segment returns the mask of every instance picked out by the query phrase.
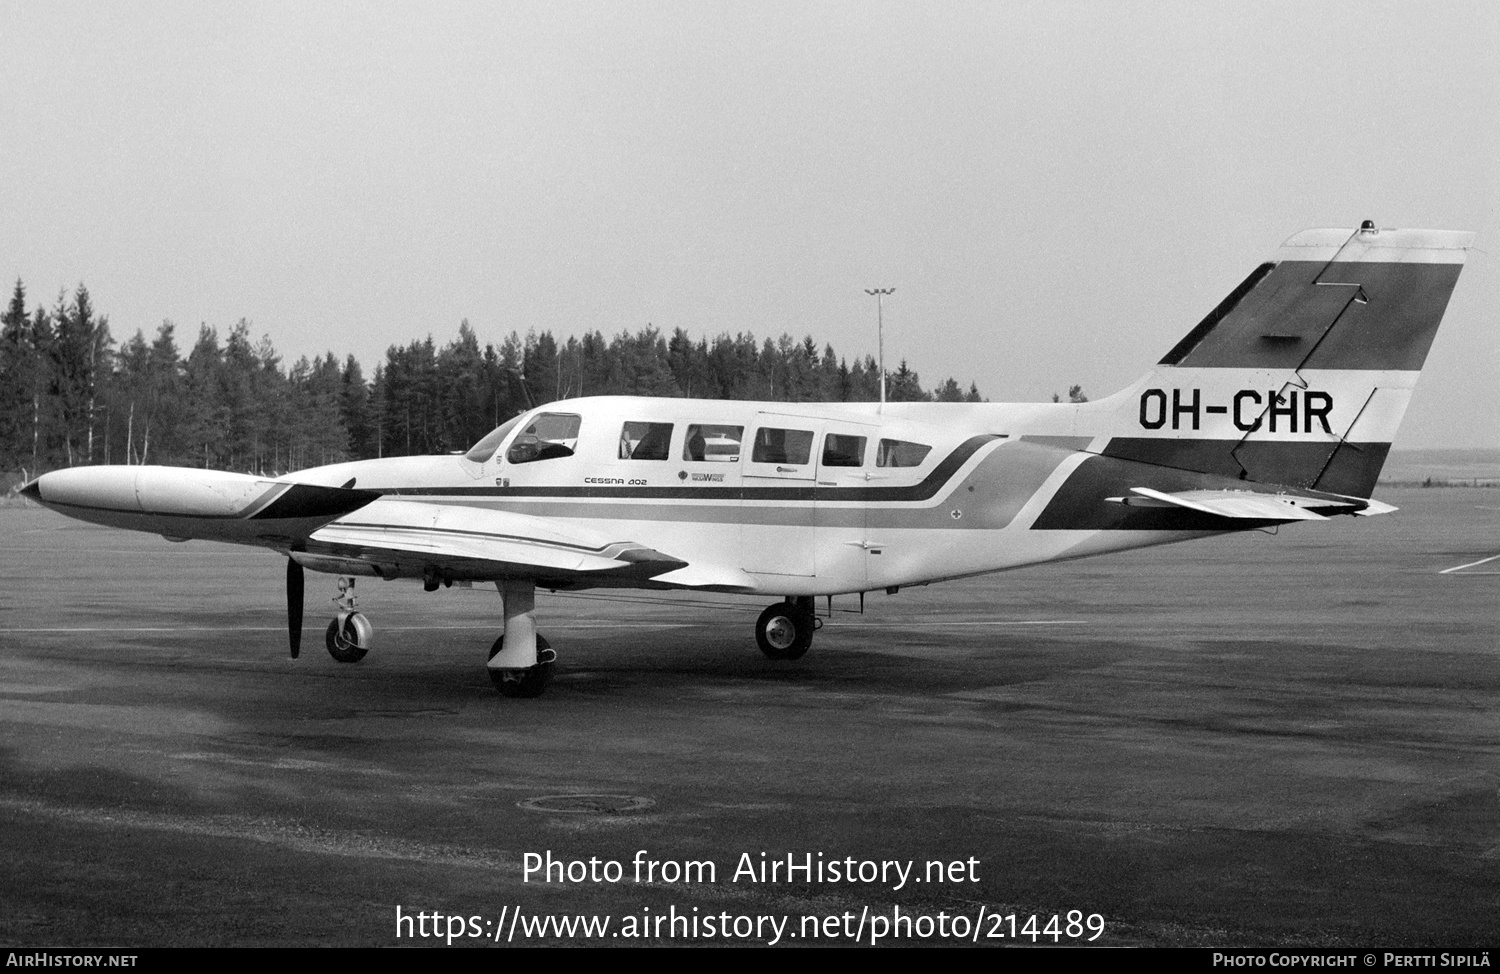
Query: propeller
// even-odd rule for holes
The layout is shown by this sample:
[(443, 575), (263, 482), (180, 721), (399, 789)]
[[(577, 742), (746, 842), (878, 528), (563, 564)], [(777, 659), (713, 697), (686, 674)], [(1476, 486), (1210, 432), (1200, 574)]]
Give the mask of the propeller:
[(304, 604), (304, 591), (305, 583), (303, 567), (293, 559), (288, 558), (286, 577), (288, 628), (291, 658), (296, 659), (299, 655), (302, 631)]

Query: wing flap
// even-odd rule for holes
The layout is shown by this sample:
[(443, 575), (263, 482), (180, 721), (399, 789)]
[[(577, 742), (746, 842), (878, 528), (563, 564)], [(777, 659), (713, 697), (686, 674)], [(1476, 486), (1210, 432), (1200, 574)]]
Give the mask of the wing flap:
[(611, 579), (644, 580), (688, 567), (688, 563), (634, 542), (614, 540), (592, 532), (529, 515), (453, 505), (384, 499), (313, 533), (304, 548), (306, 555), (349, 559), (378, 567), (386, 577), (422, 577), (434, 574), (447, 579), (484, 580), (523, 577), (549, 580), (606, 582)]

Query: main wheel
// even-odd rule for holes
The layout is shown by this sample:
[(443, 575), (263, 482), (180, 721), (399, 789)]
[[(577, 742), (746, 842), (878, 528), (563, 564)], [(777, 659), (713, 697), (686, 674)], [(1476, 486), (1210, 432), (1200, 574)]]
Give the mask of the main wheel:
[(326, 644), (329, 654), (337, 661), (343, 663), (354, 663), (362, 659), (367, 653), (372, 643), (373, 627), (361, 613), (353, 612), (341, 618), (336, 618), (329, 623), (326, 634)]
[[(493, 683), (503, 696), (515, 698), (533, 698), (541, 695), (552, 676), (557, 654), (543, 636), (536, 635), (538, 663), (532, 667), (512, 669), (489, 669), (488, 672)], [(503, 635), (493, 643), (488, 658), (491, 659), (501, 651), (503, 643)]]
[(793, 660), (802, 657), (810, 647), (815, 629), (812, 615), (790, 602), (779, 602), (768, 607), (761, 614), (757, 622), (755, 633), (758, 646), (767, 657), (776, 660)]

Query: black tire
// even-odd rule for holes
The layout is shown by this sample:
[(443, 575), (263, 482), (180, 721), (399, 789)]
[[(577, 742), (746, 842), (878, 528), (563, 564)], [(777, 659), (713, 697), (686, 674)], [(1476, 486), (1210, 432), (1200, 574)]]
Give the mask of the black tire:
[[(488, 672), (493, 683), (503, 696), (511, 698), (535, 698), (542, 694), (551, 678), (555, 667), (556, 653), (544, 637), (537, 635), (536, 640), (539, 663), (529, 668), (517, 669), (489, 669)], [(492, 646), (487, 658), (491, 659), (500, 652), (503, 642), (503, 634)]]
[(790, 602), (780, 602), (767, 607), (757, 620), (755, 633), (758, 646), (767, 657), (774, 660), (793, 660), (801, 658), (810, 647), (815, 629), (815, 624), (812, 615)]
[(370, 628), (368, 622), (359, 613), (352, 613), (340, 619), (336, 618), (330, 622), (326, 632), (326, 647), (333, 659), (341, 663), (355, 663), (364, 658), (368, 651)]

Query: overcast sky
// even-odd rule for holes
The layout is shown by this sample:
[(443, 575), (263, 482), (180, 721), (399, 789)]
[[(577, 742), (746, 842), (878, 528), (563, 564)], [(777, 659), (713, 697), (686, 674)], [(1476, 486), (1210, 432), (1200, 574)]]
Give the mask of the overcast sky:
[(994, 400), (1043, 400), (1077, 382), (1097, 398), (1139, 376), (1292, 232), (1311, 226), (1417, 226), (1480, 231), (1396, 446), (1500, 446), (1500, 220), (1500, 3), (817, 3), (813, 2), (159, 3), (0, 0), (0, 277), (23, 279), (33, 305), (84, 282), (119, 340), (172, 319), (185, 354), (203, 322), (225, 334), (242, 317), (286, 357), (354, 353), (370, 375), (390, 345), (429, 335), (445, 345), (466, 317), (484, 342), (531, 329), (566, 334), (684, 328), (695, 336), (809, 334), (850, 359), (876, 352), (875, 307), (865, 287), (897, 287), (886, 303), (887, 364), (906, 359), (929, 387), (950, 374)]

